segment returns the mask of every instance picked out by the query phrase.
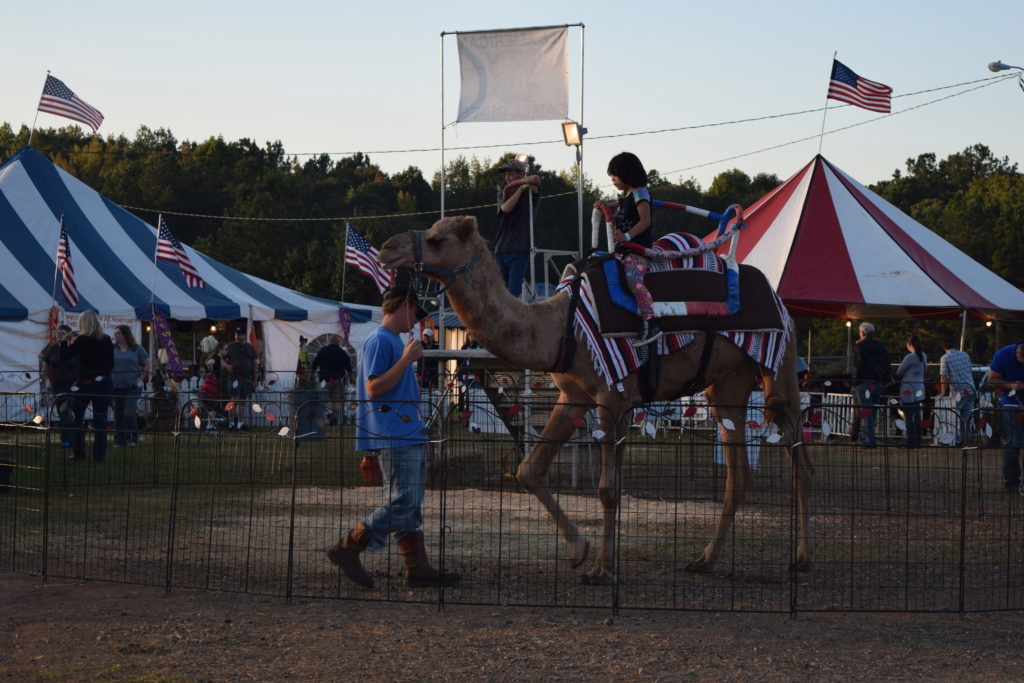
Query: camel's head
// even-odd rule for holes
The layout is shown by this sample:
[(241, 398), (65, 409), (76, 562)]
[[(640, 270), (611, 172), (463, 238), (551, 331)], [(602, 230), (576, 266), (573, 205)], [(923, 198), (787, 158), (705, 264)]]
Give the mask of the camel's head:
[[(420, 251), (419, 257), (424, 269), (424, 273), (437, 279), (443, 279), (438, 273), (455, 271), (477, 257), (485, 246), (483, 239), (479, 236), (476, 218), (469, 216), (454, 216), (440, 219), (430, 229), (419, 233)], [(378, 258), (380, 265), (386, 269), (403, 268), (414, 269), (416, 265), (414, 234), (410, 231), (389, 238), (381, 248)]]

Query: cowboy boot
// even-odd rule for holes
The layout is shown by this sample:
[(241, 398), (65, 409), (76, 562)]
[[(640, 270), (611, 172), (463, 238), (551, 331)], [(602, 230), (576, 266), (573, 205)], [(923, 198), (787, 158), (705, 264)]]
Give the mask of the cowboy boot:
[(416, 533), (409, 533), (398, 540), (400, 551), (403, 556), (406, 567), (406, 585), (410, 587), (426, 587), (451, 586), (461, 580), (461, 575), (457, 573), (439, 572), (431, 567), (428, 559), (422, 534)]
[(366, 588), (373, 588), (373, 579), (363, 568), (359, 559), (359, 554), (367, 548), (370, 540), (370, 534), (365, 525), (361, 523), (351, 530), (332, 547), (327, 552), (327, 556), (333, 564), (340, 566), (344, 574), (351, 580), (360, 586)]

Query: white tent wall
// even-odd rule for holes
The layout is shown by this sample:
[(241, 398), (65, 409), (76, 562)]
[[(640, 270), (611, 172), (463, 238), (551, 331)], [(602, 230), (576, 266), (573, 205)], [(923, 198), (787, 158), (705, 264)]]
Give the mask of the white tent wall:
[[(321, 335), (330, 333), (343, 334), (340, 322), (322, 323), (307, 321), (298, 322), (275, 320), (261, 321), (263, 341), (266, 347), (265, 359), (268, 372), (275, 372), (279, 374), (278, 389), (286, 389), (293, 384), (298, 355), (300, 336), (311, 340)], [(381, 319), (380, 307), (360, 306), (360, 308), (372, 310), (371, 321), (364, 323), (354, 323), (350, 326), (349, 343), (356, 349), (357, 355), (361, 352), (363, 344), (370, 333), (378, 327)]]
[[(5, 379), (10, 375), (23, 377), (25, 372), (32, 372), (34, 377), (39, 368), (39, 355), (49, 341), (47, 323), (24, 320), (16, 322), (0, 321), (0, 372)], [(16, 387), (5, 381), (0, 387), (0, 391), (17, 391)]]

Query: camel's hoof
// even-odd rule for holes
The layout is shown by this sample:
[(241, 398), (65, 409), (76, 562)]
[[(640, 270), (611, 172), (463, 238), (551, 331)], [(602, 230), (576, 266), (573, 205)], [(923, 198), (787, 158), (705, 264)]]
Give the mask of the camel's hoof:
[(813, 562), (807, 558), (798, 558), (796, 561), (790, 564), (790, 572), (809, 572), (813, 567)]
[(600, 586), (609, 586), (613, 584), (615, 580), (613, 574), (600, 568), (595, 568), (581, 575), (581, 583), (585, 585)]
[(713, 564), (708, 562), (702, 557), (688, 563), (685, 567), (685, 571), (689, 573), (701, 573), (699, 574), (709, 573), (712, 569)]
[(587, 559), (589, 553), (590, 541), (584, 538), (577, 541), (575, 545), (574, 551), (570, 559), (572, 568), (575, 569), (582, 565)]

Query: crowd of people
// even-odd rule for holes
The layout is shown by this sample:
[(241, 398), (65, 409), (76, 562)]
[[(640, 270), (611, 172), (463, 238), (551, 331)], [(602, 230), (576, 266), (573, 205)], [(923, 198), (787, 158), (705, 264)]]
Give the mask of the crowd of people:
[[(874, 337), (876, 327), (868, 321), (859, 325), (859, 338), (853, 349), (853, 396), (859, 408), (851, 435), (863, 448), (877, 447), (876, 412), (883, 406), (887, 388), (893, 381), (898, 382), (898, 400), (902, 410), (906, 434), (905, 447), (918, 448), (922, 442), (922, 407), (928, 396), (926, 381), (927, 359), (917, 335), (907, 335), (906, 353), (893, 371), (886, 347)], [(1024, 437), (1024, 342), (1015, 342), (996, 351), (981, 381), (996, 397), (1003, 450), (1003, 482), (1006, 489), (1024, 494), (1021, 475), (1020, 452)], [(956, 430), (955, 446), (966, 446), (977, 425), (974, 417), (979, 391), (970, 357), (966, 352), (957, 349), (951, 337), (942, 340), (943, 353), (939, 362), (939, 396), (950, 398)]]

